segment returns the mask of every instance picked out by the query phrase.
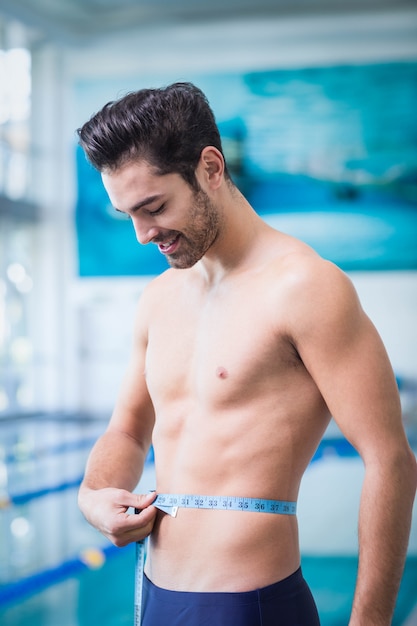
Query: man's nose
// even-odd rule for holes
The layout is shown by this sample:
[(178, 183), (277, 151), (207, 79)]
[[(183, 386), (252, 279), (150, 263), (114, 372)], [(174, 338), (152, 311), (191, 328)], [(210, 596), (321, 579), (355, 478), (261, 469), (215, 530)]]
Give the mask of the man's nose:
[(144, 219), (134, 218), (133, 221), (133, 225), (135, 232), (137, 240), (140, 244), (144, 245), (148, 243), (158, 235), (158, 229), (154, 225), (150, 224)]

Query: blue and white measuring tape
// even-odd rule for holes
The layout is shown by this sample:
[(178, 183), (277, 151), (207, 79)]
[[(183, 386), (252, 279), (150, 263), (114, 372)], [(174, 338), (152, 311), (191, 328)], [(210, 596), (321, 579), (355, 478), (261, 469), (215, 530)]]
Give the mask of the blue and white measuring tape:
[[(175, 518), (179, 508), (185, 508), (240, 511), (277, 514), (296, 515), (296, 502), (255, 498), (199, 495), (165, 494), (158, 494), (152, 503), (155, 507)], [(135, 626), (140, 626), (141, 622), (143, 578), (146, 548), (146, 539), (136, 543), (135, 586), (135, 617), (134, 622)], [(134, 511), (139, 514), (139, 509)]]

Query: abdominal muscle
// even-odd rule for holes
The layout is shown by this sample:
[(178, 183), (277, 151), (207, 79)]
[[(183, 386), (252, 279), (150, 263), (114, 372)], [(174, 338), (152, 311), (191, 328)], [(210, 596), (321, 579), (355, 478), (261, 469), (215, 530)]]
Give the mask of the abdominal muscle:
[[(149, 544), (149, 555), (145, 571), (154, 584), (165, 589), (184, 591), (215, 592), (243, 592), (263, 587), (283, 579), (296, 571), (300, 563), (297, 520), (295, 515), (179, 508), (175, 518), (159, 511)], [(295, 501), (297, 497), (300, 480), (311, 451), (303, 450), (303, 444), (298, 448), (297, 461), (293, 452), (296, 448), (290, 428), (286, 436), (285, 420), (280, 424), (279, 449), (273, 434), (278, 424), (268, 419), (259, 421), (254, 432), (250, 416), (242, 414), (222, 416), (222, 428), (216, 421), (196, 418), (182, 425), (176, 437), (157, 425), (154, 435), (154, 442), (157, 476), (157, 493), (168, 493), (235, 496)], [(272, 436), (258, 436), (264, 427), (271, 432)]]
[(298, 568), (300, 559), (298, 550), (297, 525), (295, 517), (250, 512), (179, 509), (176, 519), (160, 512), (150, 542), (150, 556), (146, 565), (146, 574), (157, 586), (172, 590), (208, 592), (242, 592), (264, 587), (288, 576)]

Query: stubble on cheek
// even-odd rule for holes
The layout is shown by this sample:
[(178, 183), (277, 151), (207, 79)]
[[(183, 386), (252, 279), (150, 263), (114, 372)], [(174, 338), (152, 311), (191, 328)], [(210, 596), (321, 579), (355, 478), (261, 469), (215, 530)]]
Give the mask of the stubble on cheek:
[(190, 268), (204, 256), (216, 239), (219, 231), (220, 221), (219, 213), (217, 209), (210, 201), (207, 195), (203, 191), (199, 191), (194, 197), (193, 209), (190, 213), (190, 227), (180, 233), (179, 246), (178, 252), (171, 255), (167, 255), (167, 259), (172, 268), (183, 269)]

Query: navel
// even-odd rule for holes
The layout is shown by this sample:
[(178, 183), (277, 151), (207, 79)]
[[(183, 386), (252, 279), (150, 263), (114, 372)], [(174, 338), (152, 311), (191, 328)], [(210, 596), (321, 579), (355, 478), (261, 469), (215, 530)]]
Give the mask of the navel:
[(216, 368), (216, 376), (221, 379), (224, 379), (228, 377), (228, 371), (222, 366), (220, 366)]

